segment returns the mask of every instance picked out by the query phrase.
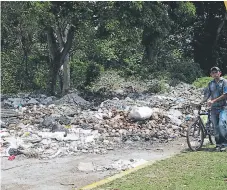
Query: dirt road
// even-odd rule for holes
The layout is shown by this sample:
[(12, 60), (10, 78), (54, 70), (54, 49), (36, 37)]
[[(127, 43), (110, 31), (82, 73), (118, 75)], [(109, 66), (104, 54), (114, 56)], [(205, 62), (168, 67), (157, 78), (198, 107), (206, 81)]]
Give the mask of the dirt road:
[[(186, 148), (186, 143), (184, 138), (179, 139), (179, 140), (165, 144), (153, 145), (155, 144), (149, 144), (125, 145), (123, 149), (113, 150), (104, 155), (87, 154), (83, 154), (79, 156), (70, 156), (61, 158), (57, 158), (49, 160), (30, 159), (26, 159), (23, 157), (17, 156), (15, 160), (11, 161), (7, 160), (7, 158), (2, 158), (1, 186), (3, 190), (13, 190), (17, 189), (24, 190), (61, 190), (78, 189), (83, 186), (87, 185), (91, 183), (112, 175), (120, 171), (107, 169), (113, 162), (119, 159), (126, 160), (135, 159), (154, 160), (158, 160), (166, 158), (178, 153)], [(80, 162), (87, 163), (92, 163), (95, 169), (94, 171), (89, 171), (89, 167), (82, 171), (78, 170), (78, 166)]]

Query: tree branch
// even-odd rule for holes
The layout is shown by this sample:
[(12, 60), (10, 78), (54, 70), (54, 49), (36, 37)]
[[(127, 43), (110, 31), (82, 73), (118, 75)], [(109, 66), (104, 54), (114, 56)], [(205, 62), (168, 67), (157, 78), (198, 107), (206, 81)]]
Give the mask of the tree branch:
[(52, 60), (54, 60), (54, 59), (56, 56), (56, 54), (60, 53), (58, 49), (56, 41), (54, 35), (54, 31), (52, 27), (48, 27), (47, 32), (47, 39), (49, 48), (49, 52)]
[(221, 31), (225, 23), (226, 20), (227, 22), (227, 13), (226, 11), (224, 18), (220, 24), (219, 25), (217, 31), (216, 36), (213, 47), (215, 48), (217, 44)]
[(56, 34), (61, 47), (61, 51), (64, 46), (64, 43), (61, 31), (59, 24), (59, 21), (57, 24), (56, 30)]

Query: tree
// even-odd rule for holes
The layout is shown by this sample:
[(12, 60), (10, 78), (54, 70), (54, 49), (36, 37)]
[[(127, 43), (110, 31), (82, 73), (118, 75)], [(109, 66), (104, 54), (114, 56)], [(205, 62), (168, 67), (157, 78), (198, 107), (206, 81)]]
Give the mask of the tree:
[(196, 12), (197, 16), (196, 21), (194, 28), (194, 60), (199, 63), (202, 69), (209, 75), (209, 69), (214, 65), (218, 66), (222, 69), (224, 73), (227, 73), (227, 69), (225, 65), (227, 58), (226, 59), (227, 53), (227, 46), (226, 40), (227, 36), (226, 23), (226, 11), (223, 2), (194, 2), (196, 8)]

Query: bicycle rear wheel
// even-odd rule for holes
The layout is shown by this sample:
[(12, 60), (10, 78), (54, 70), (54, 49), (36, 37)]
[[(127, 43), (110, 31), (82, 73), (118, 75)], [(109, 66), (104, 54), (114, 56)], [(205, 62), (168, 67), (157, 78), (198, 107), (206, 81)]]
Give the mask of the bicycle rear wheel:
[(187, 134), (187, 143), (190, 150), (195, 151), (199, 150), (203, 145), (204, 139), (204, 134), (203, 127), (201, 125), (199, 118), (197, 120), (188, 127)]

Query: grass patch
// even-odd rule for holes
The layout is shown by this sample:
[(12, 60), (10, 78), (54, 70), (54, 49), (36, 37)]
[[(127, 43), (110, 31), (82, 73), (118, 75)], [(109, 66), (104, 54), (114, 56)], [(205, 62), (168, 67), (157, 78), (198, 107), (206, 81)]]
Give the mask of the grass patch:
[(227, 152), (214, 152), (202, 151), (200, 152), (186, 152), (166, 160), (159, 161), (152, 165), (122, 178), (109, 183), (95, 190), (166, 190), (164, 189), (173, 190), (205, 190), (209, 189), (216, 190), (220, 190), (227, 189)]
[[(203, 77), (196, 79), (193, 83), (194, 86), (198, 88), (203, 88), (207, 87), (208, 83), (214, 78), (208, 77)], [(224, 78), (227, 79), (227, 75), (225, 75)]]

